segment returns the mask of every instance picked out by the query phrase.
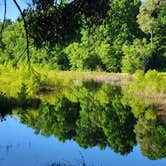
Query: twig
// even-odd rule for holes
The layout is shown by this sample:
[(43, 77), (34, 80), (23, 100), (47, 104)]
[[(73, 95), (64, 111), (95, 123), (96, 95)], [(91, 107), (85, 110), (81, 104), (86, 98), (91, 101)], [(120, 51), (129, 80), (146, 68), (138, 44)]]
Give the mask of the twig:
[(24, 27), (26, 34), (26, 44), (27, 58), (28, 67), (30, 70), (30, 57), (29, 44), (29, 36), (28, 32), (27, 23), (26, 23), (24, 15), (19, 5), (16, 0), (13, 0), (14, 3), (18, 9), (22, 17), (24, 23)]
[(7, 5), (6, 0), (4, 0), (4, 16), (2, 26), (0, 32), (0, 39), (2, 37), (2, 33), (5, 26), (6, 17), (6, 13)]

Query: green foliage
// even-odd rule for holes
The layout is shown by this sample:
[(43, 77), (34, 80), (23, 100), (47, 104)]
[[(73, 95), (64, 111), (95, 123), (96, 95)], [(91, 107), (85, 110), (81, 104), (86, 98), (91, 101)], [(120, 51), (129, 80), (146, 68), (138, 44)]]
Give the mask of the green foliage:
[(124, 72), (128, 72), (133, 73), (137, 70), (140, 69), (141, 71), (141, 68), (144, 72), (147, 71), (149, 62), (149, 60), (152, 56), (152, 54), (154, 50), (155, 47), (150, 44), (148, 44), (146, 39), (145, 38), (141, 40), (137, 39), (135, 39), (132, 45), (124, 45), (123, 48), (124, 55), (122, 59), (122, 71)]
[[(164, 71), (166, 67), (166, 63), (165, 30), (166, 26), (165, 21), (165, 0), (146, 0), (141, 4), (141, 0), (111, 0), (113, 1), (105, 0), (94, 0), (88, 1), (88, 0), (60, 1), (56, 3), (51, 0), (47, 2), (43, 0), (41, 1), (35, 1), (34, 3), (28, 10), (23, 10), (28, 28), (31, 63), (40, 66), (45, 66), (50, 69), (65, 70), (86, 70), (84, 71), (91, 70), (115, 72), (127, 72), (134, 73), (137, 69), (141, 69), (145, 72), (149, 69), (155, 69)], [(5, 27), (3, 31), (3, 35), (0, 39), (0, 64), (9, 65), (16, 67), (27, 63), (26, 52), (26, 47), (25, 32), (22, 19), (18, 19), (15, 23), (11, 23), (10, 20), (6, 20)], [(36, 4), (35, 8), (31, 7)]]
[(21, 23), (16, 23), (18, 24), (13, 24), (5, 28), (4, 33), (3, 31), (3, 36), (2, 40), (4, 45), (4, 48), (2, 52), (0, 52), (1, 56), (0, 61), (1, 64), (5, 64), (9, 63), (14, 65), (15, 61), (16, 61), (20, 58), (20, 60), (23, 60), (21, 59), (26, 57), (20, 57), (24, 52), (25, 48), (25, 36), (23, 27)]
[(11, 113), (12, 108), (15, 108), (18, 104), (15, 98), (11, 97), (8, 97), (5, 93), (1, 92), (0, 93), (0, 120), (3, 119), (6, 114)]
[(135, 37), (139, 36), (137, 35), (141, 36), (141, 34), (138, 28), (138, 26), (135, 18), (136, 18), (140, 4), (140, 1), (130, 1), (124, 0), (122, 1), (114, 0), (111, 5), (111, 8), (108, 13), (108, 17), (106, 20), (109, 27), (109, 30), (107, 35), (111, 36), (110, 37), (109, 41), (111, 44), (114, 55), (115, 58), (116, 56), (116, 64), (118, 67), (116, 71), (120, 71), (120, 65), (121, 59), (123, 55), (122, 48), (123, 44), (127, 43), (131, 43)]
[(67, 55), (68, 56), (71, 67), (71, 70), (96, 70), (97, 68), (100, 64), (100, 59), (96, 51), (95, 39), (91, 33), (93, 33), (93, 28), (91, 29), (87, 28), (85, 29), (83, 28), (81, 32), (82, 36), (81, 41), (81, 43), (75, 42), (71, 44), (67, 47), (65, 48), (65, 52)]
[(150, 109), (148, 110), (147, 110), (145, 114), (145, 118), (148, 120), (156, 120), (157, 115), (155, 114), (157, 114), (154, 110)]
[(100, 23), (105, 16), (109, 8), (109, 0), (101, 0), (103, 1), (97, 0), (99, 1), (93, 0), (90, 1), (86, 0), (73, 0), (75, 1), (71, 1), (68, 3), (64, 3), (56, 4), (58, 3), (53, 3), (53, 1), (49, 1), (52, 3), (48, 3), (45, 1), (39, 1), (37, 4), (36, 8), (31, 9), (26, 11), (26, 17), (28, 24), (28, 28), (30, 33), (34, 40), (35, 45), (39, 47), (48, 43), (53, 44), (53, 45), (59, 43), (65, 45), (66, 43), (70, 43), (75, 40), (80, 39), (80, 32), (82, 24), (82, 23), (81, 19), (83, 15), (86, 18), (90, 18), (90, 21), (93, 26), (93, 24), (97, 25)]
[[(26, 47), (25, 32), (23, 24), (23, 22), (17, 22), (5, 28), (3, 33), (2, 44), (0, 54), (0, 63), (6, 65), (10, 65), (14, 67), (25, 64), (27, 63), (26, 56)], [(34, 63), (46, 63), (46, 58), (47, 53), (45, 48), (38, 50), (32, 45), (32, 40), (29, 41), (30, 49), (30, 54), (31, 62)]]
[(67, 139), (72, 139), (75, 135), (75, 129), (76, 125), (75, 124), (77, 119), (79, 115), (79, 103), (74, 103), (70, 102), (67, 98), (64, 97), (64, 98), (58, 100), (55, 104), (56, 105), (46, 104), (42, 105), (39, 110), (40, 111), (39, 115), (40, 129), (43, 135), (44, 135), (48, 136), (53, 134), (54, 135), (60, 140), (64, 142)]
[[(129, 2), (124, 3), (116, 1), (111, 2), (111, 9), (109, 10), (106, 18), (101, 25), (97, 26), (90, 24), (90, 18), (83, 18), (83, 23), (81, 31), (81, 42), (75, 42), (69, 45), (65, 50), (65, 52), (69, 58), (72, 70), (96, 70), (96, 69), (109, 71), (116, 72), (120, 71), (121, 63), (121, 59), (123, 55), (122, 49), (122, 45), (128, 40), (130, 43), (137, 34), (136, 30), (133, 28), (139, 29), (137, 24), (136, 19), (131, 21), (132, 26), (127, 23), (129, 23), (127, 19), (121, 19), (127, 16), (122, 11), (128, 7), (128, 9), (133, 8), (128, 11), (128, 19), (135, 18), (138, 13), (138, 8), (141, 3), (132, 1), (134, 2), (127, 3)], [(114, 13), (118, 13), (114, 19), (111, 19)], [(117, 32), (118, 26), (121, 26), (121, 30)], [(119, 20), (123, 20), (120, 23)], [(119, 6), (122, 8), (117, 8)]]
[[(134, 75), (133, 79), (129, 87), (125, 90), (124, 89), (125, 95), (126, 98), (127, 96), (127, 101), (129, 105), (130, 105), (132, 109), (131, 110), (134, 114), (135, 117), (138, 118), (141, 116), (145, 116), (146, 119), (151, 120), (155, 120), (157, 116), (157, 112), (155, 107), (153, 106), (156, 104), (163, 104), (165, 101), (164, 97), (166, 92), (166, 88), (165, 83), (166, 85), (166, 79), (161, 74), (154, 70), (150, 71), (150, 70), (145, 74), (144, 75), (143, 71), (137, 71)], [(149, 105), (149, 103), (154, 103), (154, 105)]]
[[(24, 27), (22, 22), (17, 22), (13, 24), (8, 26), (4, 29), (3, 36), (2, 40), (0, 40), (0, 64), (9, 65), (16, 67), (27, 63), (26, 56), (26, 44)], [(30, 55), (31, 63), (33, 64), (37, 64), (41, 66), (49, 66), (50, 69), (53, 69), (66, 70), (69, 68), (69, 64), (68, 59), (64, 53), (63, 51), (63, 47), (59, 45), (55, 45), (54, 47), (50, 48), (48, 46), (38, 49), (33, 45), (32, 40), (31, 38), (29, 42)]]
[(119, 65), (117, 63), (118, 58), (116, 56), (114, 53), (116, 53), (113, 51), (116, 51), (112, 48), (111, 50), (111, 47), (109, 43), (105, 42), (101, 42), (101, 43), (98, 48), (98, 53), (100, 57), (102, 62), (106, 69), (106, 71), (117, 72), (119, 68)]
[[(7, 93), (0, 93), (0, 118), (1, 120), (16, 107), (22, 107), (17, 113), (22, 122), (34, 128), (36, 134), (41, 133), (46, 136), (53, 135), (63, 142), (68, 139), (73, 139), (81, 146), (85, 148), (99, 146), (102, 150), (107, 146), (111, 147), (115, 152), (125, 155), (131, 152), (136, 143), (139, 143), (143, 154), (151, 159), (157, 159), (166, 157), (166, 131), (165, 126), (161, 121), (157, 108), (165, 102), (166, 86), (166, 78), (164, 73), (160, 73), (154, 70), (148, 70), (153, 68), (164, 71), (166, 68), (166, 20), (165, 18), (166, 10), (165, 0), (146, 0), (141, 4), (141, 0), (101, 0), (87, 0), (61, 1), (55, 4), (53, 0), (48, 1), (43, 0), (34, 2), (36, 7), (24, 11), (25, 16), (28, 26), (31, 63), (36, 66), (38, 71), (37, 76), (25, 69), (26, 61), (25, 50), (26, 46), (25, 33), (23, 22), (21, 19), (12, 24), (11, 22), (6, 20), (5, 27), (2, 38), (0, 38), (0, 65), (0, 79), (0, 90)], [(114, 87), (107, 84), (101, 84), (103, 80), (109, 84), (109, 80), (121, 81), (121, 76), (115, 75), (99, 74), (87, 72), (83, 73), (69, 72), (55, 72), (54, 69), (63, 70), (78, 70), (80, 71), (103, 70), (111, 72), (126, 72), (135, 73), (128, 87), (122, 92), (120, 87)], [(38, 95), (44, 101), (40, 107), (40, 99), (36, 99), (29, 97), (32, 95)], [(30, 107), (39, 109), (37, 110), (26, 110)], [(8, 97), (6, 94), (17, 97)], [(53, 92), (55, 94), (48, 95)]]
[(134, 80), (133, 80), (129, 90), (132, 95), (132, 93), (135, 94), (135, 93), (139, 94), (139, 93), (146, 96), (155, 96), (157, 94), (161, 94), (161, 95), (165, 93), (166, 89), (166, 79), (156, 71), (154, 70), (149, 70), (144, 76), (143, 73), (139, 71), (136, 72), (134, 76)]
[(63, 47), (59, 45), (55, 45), (52, 49), (51, 47), (51, 50), (49, 50), (47, 55), (49, 56), (47, 57), (49, 65), (51, 69), (66, 70), (68, 70), (71, 64), (69, 64), (69, 60), (67, 56), (64, 52)]
[(166, 129), (165, 125), (159, 122), (157, 122), (153, 120), (147, 120), (144, 118), (140, 118), (138, 121), (136, 127), (135, 125), (135, 130), (136, 136), (138, 143), (140, 143), (141, 148), (143, 155), (147, 156), (148, 158), (152, 160), (156, 160), (162, 158), (164, 158), (166, 155), (166, 147), (165, 149), (166, 141)]
[(71, 68), (71, 69), (75, 70), (79, 69), (78, 70), (84, 69), (84, 63), (86, 62), (86, 58), (87, 54), (86, 50), (83, 50), (85, 49), (81, 47), (79, 43), (72, 43), (72, 44), (68, 46), (65, 50), (65, 53), (68, 54), (69, 60), (72, 67)]
[(156, 20), (158, 13), (157, 13), (160, 7), (161, 0), (145, 0), (145, 2), (141, 5), (140, 10), (140, 12), (138, 16), (138, 22), (142, 30), (146, 33), (151, 33), (155, 32), (155, 30), (157, 26), (157, 22)]
[[(104, 84), (90, 80), (85, 81), (85, 77), (83, 81), (75, 85), (71, 79), (69, 82), (57, 81), (56, 88), (53, 94), (45, 94), (45, 99), (41, 94), (40, 96), (43, 101), (40, 106), (40, 100), (30, 98), (27, 87), (25, 83), (21, 85), (16, 102), (16, 103), (21, 109), (15, 114), (20, 117), (21, 122), (33, 128), (36, 134), (40, 133), (46, 136), (50, 136), (53, 135), (63, 142), (69, 139), (76, 141), (79, 145), (85, 148), (96, 146), (100, 147), (102, 149), (109, 147), (114, 151), (122, 155), (126, 155), (130, 153), (137, 142), (141, 145), (142, 153), (150, 159), (165, 158), (165, 132), (165, 126), (161, 121), (161, 116), (157, 110), (158, 105), (146, 103), (144, 100), (136, 98), (136, 91), (132, 91), (132, 96), (126, 91), (122, 91), (121, 87)], [(145, 85), (140, 84), (150, 81), (151, 77), (156, 83), (156, 75), (160, 78), (154, 70), (144, 75), (142, 71), (138, 71), (133, 82), (137, 83), (140, 89), (142, 88), (147, 90)], [(0, 107), (8, 112), (2, 111), (0, 116), (2, 120), (5, 115), (13, 109), (16, 105), (10, 105), (11, 101), (16, 101), (9, 98), (1, 92), (0, 97)], [(60, 76), (57, 73), (56, 78), (61, 79), (68, 74), (66, 71), (65, 74)], [(131, 90), (131, 86), (126, 88)], [(78, 79), (78, 75), (74, 77)], [(153, 87), (150, 82), (150, 87)], [(31, 108), (36, 108), (35, 110)], [(53, 102), (51, 99), (52, 96)], [(9, 110), (8, 104), (10, 108)]]
[(77, 88), (77, 91), (72, 91), (76, 93), (76, 94), (81, 107), (80, 113), (80, 117), (77, 121), (76, 135), (75, 139), (79, 144), (85, 148), (91, 147), (97, 145), (101, 148), (105, 148), (106, 145), (108, 145), (116, 152), (123, 154), (128, 154), (132, 149), (135, 144), (135, 136), (132, 129), (135, 123), (135, 119), (134, 119), (129, 107), (125, 105), (121, 104), (121, 92), (120, 88), (106, 85), (99, 84), (91, 82), (84, 82), (82, 87)]
[(26, 84), (22, 83), (21, 87), (20, 92), (17, 93), (19, 100), (24, 101), (27, 99), (28, 94), (27, 89), (28, 89)]
[(145, 0), (143, 4), (142, 4), (140, 8), (140, 12), (138, 16), (138, 22), (140, 26), (141, 29), (147, 34), (147, 38), (151, 40), (151, 44), (154, 43), (155, 43), (156, 47), (155, 49), (152, 57), (149, 64), (150, 68), (156, 68), (160, 70), (165, 70), (166, 59), (165, 52), (166, 52), (165, 41), (166, 32), (164, 30), (166, 27), (165, 15), (166, 7), (166, 2), (163, 0)]

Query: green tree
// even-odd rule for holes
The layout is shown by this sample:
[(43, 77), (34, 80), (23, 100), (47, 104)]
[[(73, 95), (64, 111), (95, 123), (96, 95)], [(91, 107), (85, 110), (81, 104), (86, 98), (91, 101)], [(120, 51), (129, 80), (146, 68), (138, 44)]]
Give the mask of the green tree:
[(156, 44), (156, 47), (153, 53), (153, 55), (150, 59), (149, 63), (150, 68), (154, 69), (153, 68), (162, 70), (166, 68), (166, 54), (165, 56), (166, 49), (165, 44), (166, 46), (165, 39), (166, 33), (164, 30), (166, 27), (165, 10), (166, 12), (166, 4), (165, 0), (145, 0), (141, 6), (140, 8), (140, 12), (137, 18), (138, 18), (138, 22), (142, 31), (146, 33), (147, 34), (147, 38), (150, 39), (152, 48), (154, 43), (155, 46)]
[[(72, 71), (73, 70), (96, 70), (101, 63), (100, 57), (98, 55), (96, 50), (96, 46), (97, 44), (95, 39), (93, 35), (94, 33), (94, 27), (90, 27), (85, 25), (82, 29), (81, 32), (82, 37), (80, 42), (76, 42), (72, 43), (67, 47), (65, 48), (65, 52), (67, 55), (68, 56)], [(86, 22), (85, 24), (88, 22), (84, 21)]]
[(26, 57), (21, 55), (25, 54), (24, 53), (26, 46), (25, 39), (24, 28), (22, 24), (23, 23), (17, 23), (6, 27), (3, 32), (3, 36), (2, 41), (4, 46), (2, 52), (0, 52), (1, 56), (0, 61), (2, 64), (6, 64), (10, 63), (14, 65), (15, 61), (19, 60), (19, 57), (21, 61), (22, 59)]
[(154, 40), (156, 47), (154, 55), (151, 59), (150, 63), (152, 67), (157, 69), (162, 70), (164, 71), (166, 68), (166, 30), (165, 32), (166, 26), (166, 17), (165, 19), (166, 11), (166, 2), (163, 0), (161, 0), (160, 5), (160, 7), (158, 11), (157, 12), (157, 26), (154, 37)]
[(147, 120), (143, 117), (137, 121), (137, 125), (135, 126), (135, 130), (136, 136), (138, 143), (140, 143), (142, 154), (148, 157), (149, 159), (154, 160), (164, 158), (166, 157), (166, 128), (164, 124), (162, 124), (160, 120), (156, 121), (152, 120)]
[(143, 39), (135, 39), (132, 45), (124, 45), (123, 48), (124, 55), (122, 59), (122, 70), (123, 72), (127, 72), (134, 73), (136, 70), (141, 69), (145, 72), (148, 69), (149, 65), (149, 59), (153, 56), (154, 46), (151, 46), (151, 44), (148, 44), (146, 39), (145, 38)]
[(136, 121), (133, 115), (130, 110), (130, 107), (122, 103), (121, 102), (121, 96), (115, 96), (118, 94), (116, 94), (111, 102), (111, 103), (110, 107), (108, 104), (105, 108), (105, 110), (102, 117), (102, 127), (105, 134), (107, 138), (109, 145), (114, 151), (114, 152), (119, 153), (123, 155), (125, 155), (129, 154), (132, 150), (134, 145), (136, 144), (135, 135), (133, 131), (134, 127)]
[(76, 120), (78, 119), (79, 113), (80, 108), (79, 103), (74, 103), (70, 101), (66, 98), (65, 97), (58, 100), (55, 105), (49, 105), (51, 104), (44, 105), (41, 108), (40, 112), (41, 130), (43, 135), (53, 135), (57, 137), (60, 140), (64, 142), (67, 139), (71, 139), (75, 136)]
[(64, 1), (60, 1), (60, 3), (55, 3), (51, 0), (50, 0), (48, 4), (47, 1), (43, 0), (39, 1), (36, 1), (37, 5), (37, 7), (32, 9), (28, 10), (25, 12), (28, 24), (29, 31), (34, 40), (35, 45), (39, 47), (48, 43), (53, 44), (61, 43), (63, 45), (80, 39), (80, 32), (82, 24), (82, 23), (81, 19), (83, 15), (86, 18), (90, 18), (90, 19), (92, 23), (91, 25), (95, 24), (96, 25), (100, 23), (102, 19), (103, 18), (104, 18), (109, 8), (109, 0), (89, 0), (77, 0), (71, 1), (67, 3), (64, 3)]
[[(16, 66), (18, 65), (27, 63), (26, 60), (25, 52), (26, 50), (26, 44), (24, 28), (23, 23), (22, 21), (16, 21), (18, 22), (8, 25), (3, 31), (3, 37), (1, 42), (0, 62), (1, 64), (5, 64), (9, 65), (10, 64), (15, 67)], [(47, 49), (45, 48), (37, 49), (33, 46), (32, 41), (32, 39), (30, 39), (29, 42), (29, 48), (31, 60), (32, 63), (36, 63), (40, 64), (44, 63), (48, 63), (48, 58)]]
[(148, 34), (150, 34), (151, 45), (153, 42), (153, 33), (155, 33), (157, 26), (157, 17), (160, 6), (161, 0), (145, 0), (141, 6), (140, 8), (140, 12), (138, 16), (137, 15), (139, 25), (142, 30), (143, 31)]
[(118, 87), (114, 87), (107, 85), (94, 84), (93, 82), (85, 82), (83, 86), (77, 89), (77, 94), (81, 109), (80, 114), (80, 118), (77, 122), (77, 128), (76, 130), (77, 134), (75, 140), (84, 147), (88, 148), (86, 147), (97, 145), (102, 148), (103, 148), (107, 145), (111, 147), (114, 151), (123, 155), (130, 153), (133, 147), (136, 143), (135, 139), (135, 135), (133, 131), (135, 122), (136, 121), (133, 115), (130, 111), (130, 107), (129, 107), (124, 103), (122, 103), (121, 97), (122, 99), (121, 89)]
[[(133, 1), (124, 0), (118, 1), (120, 0), (113, 0), (110, 4), (110, 8), (108, 12), (107, 11), (107, 16), (103, 23), (99, 28), (98, 31), (97, 36), (100, 36), (102, 41), (99, 45), (99, 56), (100, 56), (103, 63), (108, 71), (117, 72), (121, 71), (121, 60), (123, 56), (122, 46), (126, 43), (132, 43), (133, 40), (137, 37), (142, 35), (141, 31), (139, 29), (138, 24), (136, 20), (136, 16), (137, 16), (139, 12), (140, 0), (131, 0)], [(100, 34), (98, 33), (102, 34), (104, 35), (98, 35)]]

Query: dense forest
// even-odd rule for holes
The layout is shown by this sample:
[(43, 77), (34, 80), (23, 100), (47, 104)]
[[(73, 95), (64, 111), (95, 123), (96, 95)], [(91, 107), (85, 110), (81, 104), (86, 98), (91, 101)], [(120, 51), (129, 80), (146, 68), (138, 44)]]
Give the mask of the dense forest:
[[(51, 69), (66, 70), (91, 71), (126, 72), (133, 73), (137, 70), (140, 69), (145, 72), (149, 69), (155, 69), (159, 71), (166, 71), (166, 0), (160, 0), (133, 0), (76, 0), (71, 1), (65, 0), (60, 1), (50, 0), (34, 0), (32, 1), (28, 1), (28, 7), (22, 11), (20, 16), (14, 23), (10, 19), (6, 19), (0, 23), (0, 29), (2, 32), (0, 36), (0, 64), (16, 67), (27, 63), (26, 49), (29, 49), (29, 56), (28, 61), (30, 60), (31, 64), (36, 64), (42, 66), (46, 66)], [(26, 38), (28, 38), (28, 46), (27, 48)], [(18, 5), (17, 1), (13, 1)]]

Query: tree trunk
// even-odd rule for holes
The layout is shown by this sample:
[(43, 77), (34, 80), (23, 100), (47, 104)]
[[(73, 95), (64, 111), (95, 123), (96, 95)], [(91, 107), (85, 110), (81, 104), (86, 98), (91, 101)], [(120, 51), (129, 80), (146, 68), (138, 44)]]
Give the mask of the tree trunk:
[(153, 31), (152, 30), (150, 34), (151, 38), (150, 36), (151, 45), (151, 49), (152, 48), (153, 42)]

